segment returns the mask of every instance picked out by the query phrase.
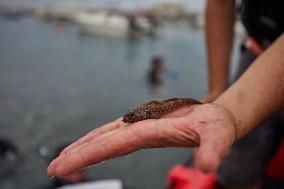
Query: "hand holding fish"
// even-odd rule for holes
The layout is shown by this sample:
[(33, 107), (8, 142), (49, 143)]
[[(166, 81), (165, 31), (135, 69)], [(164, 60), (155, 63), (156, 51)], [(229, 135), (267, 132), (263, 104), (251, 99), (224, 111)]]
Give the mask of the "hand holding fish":
[(236, 124), (233, 116), (231, 112), (222, 106), (217, 104), (200, 104), (196, 102), (191, 105), (181, 107), (168, 114), (164, 115), (161, 119), (149, 119), (136, 122), (130, 124), (122, 121), (122, 117), (116, 120), (92, 131), (62, 151), (61, 155), (57, 158), (49, 165), (48, 172), (48, 176), (62, 176), (70, 174), (88, 166), (95, 164), (120, 156), (128, 154), (141, 149), (152, 148), (175, 147), (196, 147), (195, 160), (195, 165), (204, 171), (208, 172), (216, 170), (221, 160), (227, 153), (230, 147), (235, 140), (236, 134)]

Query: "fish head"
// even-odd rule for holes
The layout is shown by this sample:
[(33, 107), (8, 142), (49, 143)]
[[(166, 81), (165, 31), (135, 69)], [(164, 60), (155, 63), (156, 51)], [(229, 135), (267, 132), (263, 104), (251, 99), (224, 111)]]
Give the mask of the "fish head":
[(131, 110), (125, 113), (124, 117), (123, 115), (123, 119), (122, 121), (126, 123), (132, 123), (147, 119), (148, 119), (149, 115), (149, 111), (146, 110), (142, 108), (136, 108), (138, 109)]

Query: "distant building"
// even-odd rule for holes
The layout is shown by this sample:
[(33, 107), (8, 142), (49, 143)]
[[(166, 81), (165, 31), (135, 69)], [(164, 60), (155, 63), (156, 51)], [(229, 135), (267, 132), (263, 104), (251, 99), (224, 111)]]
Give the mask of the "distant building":
[(177, 18), (184, 16), (186, 13), (185, 9), (182, 4), (168, 3), (164, 3), (166, 4), (161, 4), (154, 6), (151, 10), (152, 14), (159, 17)]

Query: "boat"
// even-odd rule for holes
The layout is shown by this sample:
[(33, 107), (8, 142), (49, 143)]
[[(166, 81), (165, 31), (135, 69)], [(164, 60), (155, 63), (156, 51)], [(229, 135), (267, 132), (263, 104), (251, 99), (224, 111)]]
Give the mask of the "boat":
[(113, 14), (106, 12), (99, 12), (93, 13), (83, 12), (79, 12), (75, 14), (74, 15), (74, 21), (79, 24), (81, 25), (80, 33), (86, 35), (94, 35), (110, 37), (127, 37), (129, 34), (129, 21), (127, 17), (122, 15), (117, 14)]
[(133, 14), (122, 14), (114, 12), (100, 11), (96, 12), (78, 12), (72, 16), (75, 22), (81, 25), (80, 34), (87, 35), (93, 35), (106, 37), (125, 38), (132, 36), (137, 36), (154, 35), (156, 27), (147, 16), (141, 16)]

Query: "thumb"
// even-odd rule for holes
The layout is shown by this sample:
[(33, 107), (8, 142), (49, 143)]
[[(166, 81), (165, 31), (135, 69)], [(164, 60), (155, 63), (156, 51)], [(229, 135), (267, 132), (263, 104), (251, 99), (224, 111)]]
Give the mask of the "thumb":
[(229, 145), (226, 145), (223, 140), (219, 140), (215, 138), (214, 140), (206, 140), (202, 142), (201, 143), (200, 147), (196, 149), (194, 156), (194, 160), (195, 166), (205, 173), (213, 172), (217, 170), (220, 164), (221, 160), (227, 156), (229, 152)]

